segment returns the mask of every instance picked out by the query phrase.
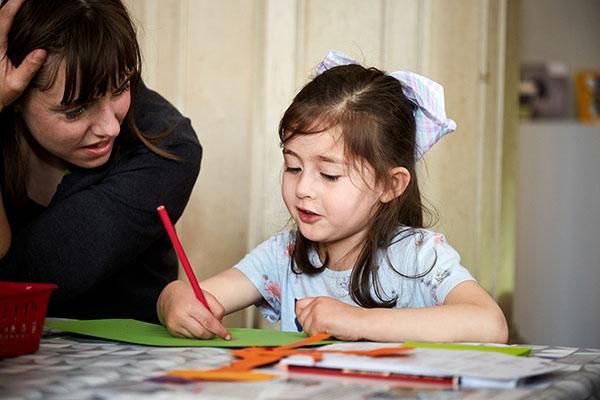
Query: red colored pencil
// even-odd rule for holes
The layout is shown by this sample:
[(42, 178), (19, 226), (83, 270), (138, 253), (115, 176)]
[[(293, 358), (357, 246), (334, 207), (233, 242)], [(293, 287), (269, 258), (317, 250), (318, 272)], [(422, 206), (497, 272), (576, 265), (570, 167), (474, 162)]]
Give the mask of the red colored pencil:
[(210, 308), (196, 278), (192, 268), (182, 246), (164, 205), (160, 205), (157, 210), (164, 226), (174, 247), (185, 272), (196, 296), (199, 301), (210, 311)]

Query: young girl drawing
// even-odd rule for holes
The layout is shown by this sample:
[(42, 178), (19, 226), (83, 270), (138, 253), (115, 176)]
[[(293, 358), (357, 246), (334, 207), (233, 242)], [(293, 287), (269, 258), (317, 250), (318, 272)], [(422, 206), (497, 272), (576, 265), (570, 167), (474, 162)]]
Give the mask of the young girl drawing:
[(455, 123), (445, 117), (442, 87), (418, 75), (402, 72), (386, 74), (374, 68), (366, 68), (333, 51), (321, 64), (319, 74), (298, 93), (282, 118), (279, 130), (284, 160), (282, 187), (283, 199), (296, 228), (275, 235), (261, 244), (233, 267), (201, 283), (212, 313), (197, 301), (189, 285), (180, 281), (171, 282), (162, 292), (158, 304), (159, 317), (173, 335), (206, 338), (216, 335), (227, 339), (229, 335), (219, 320), (225, 315), (256, 303), (269, 321), (281, 321), (281, 330), (296, 331), (298, 324), (309, 334), (326, 332), (345, 340), (396, 341), (409, 340), (506, 342), (507, 326), (501, 309), (460, 263), (459, 255), (442, 236), (423, 228), (423, 210), (415, 169), (418, 158), (441, 136), (454, 129)]

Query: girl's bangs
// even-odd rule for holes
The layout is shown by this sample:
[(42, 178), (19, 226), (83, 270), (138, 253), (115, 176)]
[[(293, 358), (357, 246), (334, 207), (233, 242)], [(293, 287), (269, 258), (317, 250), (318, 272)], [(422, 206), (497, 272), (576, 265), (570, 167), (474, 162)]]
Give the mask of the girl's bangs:
[(320, 107), (311, 107), (303, 110), (298, 109), (288, 113), (282, 122), (280, 130), (280, 138), (282, 143), (297, 135), (307, 135), (320, 133), (336, 126), (340, 123), (340, 115), (330, 110), (324, 110)]

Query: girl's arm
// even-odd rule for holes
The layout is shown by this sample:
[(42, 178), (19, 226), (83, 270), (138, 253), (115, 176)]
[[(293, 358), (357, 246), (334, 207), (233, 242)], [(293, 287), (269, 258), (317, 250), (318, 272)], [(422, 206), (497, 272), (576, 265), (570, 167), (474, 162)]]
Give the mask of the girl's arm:
[(507, 324), (504, 315), (494, 300), (475, 281), (466, 281), (453, 288), (447, 296), (443, 305), (423, 308), (388, 309), (381, 308), (367, 309), (344, 304), (333, 298), (325, 297), (307, 298), (298, 302), (297, 309), (298, 320), (306, 332), (313, 334), (319, 332), (328, 332), (339, 338), (349, 340), (363, 340), (387, 342), (398, 342), (408, 340), (440, 342), (493, 342), (506, 343), (508, 335)]
[(226, 339), (231, 337), (220, 321), (226, 315), (244, 308), (259, 301), (262, 297), (250, 280), (241, 272), (233, 267), (199, 283), (207, 299), (211, 311), (207, 310), (196, 298), (191, 287), (187, 282), (175, 281), (166, 286), (159, 297), (157, 304), (157, 312), (160, 320), (173, 336), (187, 337), (210, 338), (216, 335)]

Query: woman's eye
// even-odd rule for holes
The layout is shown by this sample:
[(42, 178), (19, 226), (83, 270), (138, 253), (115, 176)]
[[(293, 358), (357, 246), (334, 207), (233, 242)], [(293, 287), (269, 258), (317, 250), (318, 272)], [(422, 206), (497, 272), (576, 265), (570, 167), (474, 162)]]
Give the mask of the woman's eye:
[(337, 181), (340, 177), (339, 175), (332, 175), (321, 173), (321, 176), (325, 179), (329, 181), (333, 182)]
[(113, 96), (117, 97), (120, 96), (130, 89), (131, 84), (129, 81), (123, 85), (117, 90), (114, 93), (113, 91)]
[(63, 112), (67, 120), (74, 120), (78, 118), (86, 111), (86, 107), (85, 106), (81, 106), (74, 109)]
[(297, 167), (286, 167), (285, 170), (285, 172), (292, 173), (292, 174), (296, 174), (300, 172), (301, 170), (301, 168)]

